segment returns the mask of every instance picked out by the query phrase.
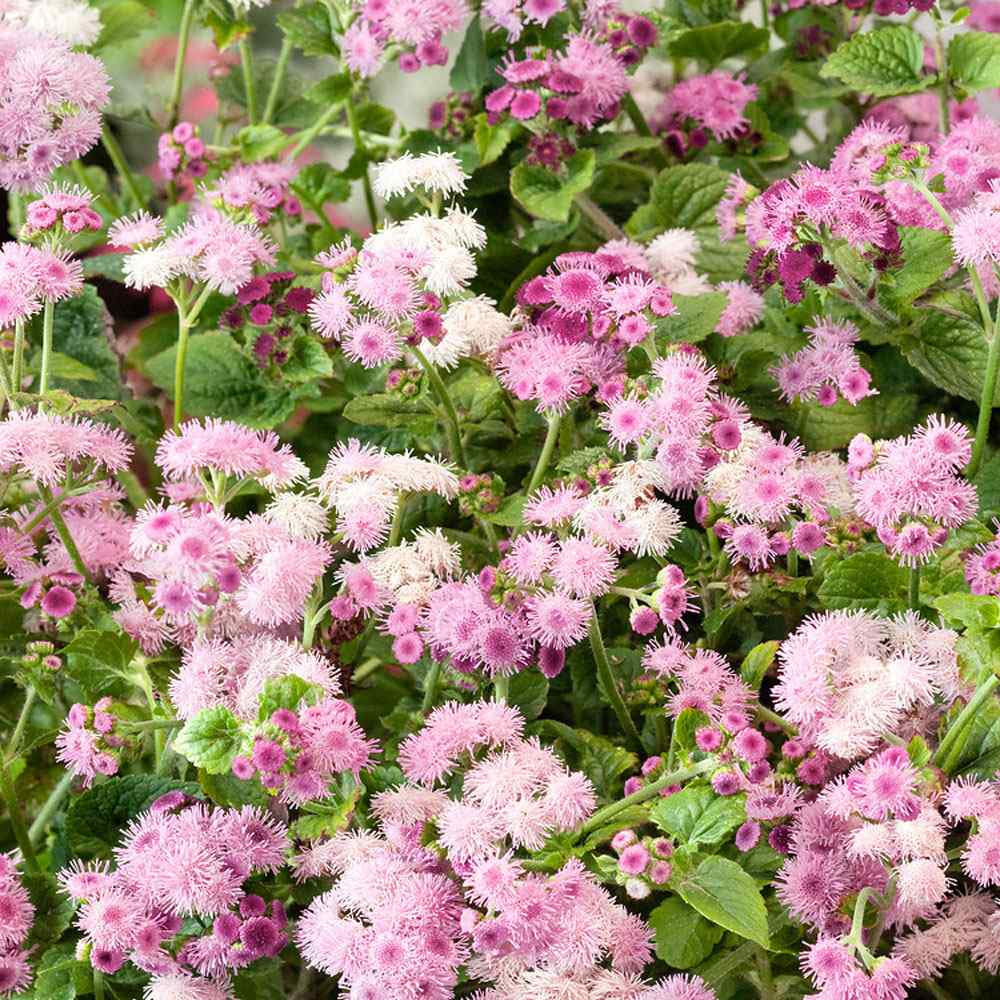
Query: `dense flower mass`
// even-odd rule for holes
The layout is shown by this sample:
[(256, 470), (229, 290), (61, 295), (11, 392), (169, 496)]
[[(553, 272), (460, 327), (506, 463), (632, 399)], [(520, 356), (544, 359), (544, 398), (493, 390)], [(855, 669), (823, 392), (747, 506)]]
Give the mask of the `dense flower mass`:
[(634, 4), (557, 0), (0, 0), (0, 855), (0, 998), (127, 1000), (945, 1000), (995, 997), (1000, 981), (1000, 444), (1000, 124), (992, 117), (1000, 74), (1000, 3), (978, 0), (967, 10), (927, 0)]

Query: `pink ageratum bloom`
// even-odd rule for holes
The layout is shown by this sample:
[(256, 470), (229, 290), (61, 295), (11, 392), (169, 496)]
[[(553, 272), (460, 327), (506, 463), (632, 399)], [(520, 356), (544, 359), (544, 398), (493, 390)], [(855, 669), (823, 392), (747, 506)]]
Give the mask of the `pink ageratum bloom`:
[(654, 119), (663, 128), (683, 126), (686, 119), (710, 131), (720, 141), (736, 138), (748, 128), (749, 122), (744, 113), (746, 105), (757, 98), (757, 88), (722, 70), (716, 70), (708, 74), (691, 77), (678, 83), (668, 92), (662, 108), (658, 110)]
[(67, 42), (56, 34), (6, 28), (0, 31), (0, 116), (6, 124), (0, 143), (0, 186), (22, 192), (38, 188), (50, 177), (54, 169), (84, 155), (98, 140), (101, 130), (101, 112), (110, 95), (110, 83), (103, 64), (95, 57), (72, 50)]

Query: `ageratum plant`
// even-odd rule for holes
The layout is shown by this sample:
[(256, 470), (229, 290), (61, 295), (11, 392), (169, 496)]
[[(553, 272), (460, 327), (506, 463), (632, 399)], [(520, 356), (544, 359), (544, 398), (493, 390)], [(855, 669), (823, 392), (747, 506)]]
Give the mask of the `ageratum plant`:
[(1000, 995), (1000, 433), (1000, 272), (1000, 5), (939, 0), (667, 0), (651, 9), (587, 0), (0, 0), (0, 182), (7, 204), (0, 276), (0, 998), (60, 1000), (984, 1000)]

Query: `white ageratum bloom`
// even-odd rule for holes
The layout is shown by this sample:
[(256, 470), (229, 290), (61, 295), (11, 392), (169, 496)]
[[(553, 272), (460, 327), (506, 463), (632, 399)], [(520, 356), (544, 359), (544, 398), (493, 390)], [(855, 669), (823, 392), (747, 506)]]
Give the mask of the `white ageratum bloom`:
[(183, 258), (167, 243), (138, 250), (126, 256), (123, 261), (123, 269), (125, 277), (125, 283), (129, 288), (146, 289), (153, 287), (162, 287), (181, 274), (185, 263)]
[(163, 224), (161, 220), (144, 211), (140, 211), (132, 215), (123, 217), (115, 221), (108, 229), (108, 243), (113, 246), (119, 246), (137, 248), (158, 242), (164, 235)]
[(381, 197), (386, 199), (402, 195), (422, 186), (426, 192), (453, 195), (461, 194), (465, 189), (467, 178), (457, 157), (453, 153), (439, 151), (415, 156), (409, 153), (377, 165), (373, 171), (372, 181), (375, 192)]
[(0, 5), (0, 25), (21, 28), (47, 35), (60, 37), (72, 46), (89, 47), (96, 42), (103, 27), (98, 10), (92, 7), (84, 0), (8, 0)]
[(678, 277), (694, 269), (695, 258), (700, 248), (700, 242), (697, 234), (690, 230), (682, 228), (666, 229), (658, 235), (646, 248), (646, 255), (651, 271), (657, 276)]
[(461, 358), (474, 356), (485, 357), (491, 355), (511, 332), (514, 327), (509, 317), (498, 310), (493, 300), (482, 295), (473, 298), (456, 301), (449, 306), (442, 319), (443, 336), (437, 343), (425, 342), (422, 346), (423, 353), (431, 363), (447, 368), (455, 367)]
[(460, 548), (447, 540), (439, 530), (417, 529), (412, 540), (384, 549), (363, 562), (380, 588), (392, 594), (396, 602), (417, 605), (422, 605), (441, 584), (455, 578), (461, 570)]
[(315, 540), (326, 532), (328, 525), (328, 510), (317, 497), (305, 493), (279, 492), (263, 512), (264, 519), (279, 526), (293, 536)]

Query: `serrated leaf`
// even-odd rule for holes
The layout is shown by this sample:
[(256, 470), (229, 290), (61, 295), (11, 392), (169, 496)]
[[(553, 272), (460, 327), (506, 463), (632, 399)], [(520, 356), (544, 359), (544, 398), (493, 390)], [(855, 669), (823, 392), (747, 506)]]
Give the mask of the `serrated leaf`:
[(900, 348), (906, 359), (932, 383), (948, 392), (970, 400), (979, 401), (982, 387), (982, 373), (986, 370), (988, 349), (982, 328), (977, 322), (964, 316), (952, 315), (936, 309), (927, 311), (922, 323), (915, 329), (914, 335), (901, 341)]
[(304, 699), (312, 703), (322, 694), (321, 689), (316, 685), (295, 674), (288, 674), (283, 676), (271, 678), (266, 681), (258, 702), (258, 721), (263, 722), (268, 721), (274, 712), (280, 709), (297, 710)]
[(670, 54), (675, 57), (696, 59), (712, 68), (731, 56), (766, 46), (771, 33), (765, 28), (760, 28), (748, 23), (729, 20), (689, 29), (671, 37), (668, 46)]
[(707, 786), (698, 785), (687, 787), (676, 793), (658, 801), (650, 811), (650, 819), (662, 830), (679, 841), (693, 847), (701, 845), (716, 846), (747, 819), (742, 796), (721, 797), (717, 795)]
[(477, 94), (485, 84), (488, 72), (488, 66), (485, 42), (479, 15), (475, 14), (469, 22), (461, 45), (450, 73), (449, 82), (453, 91)]
[[(184, 401), (186, 414), (190, 416), (213, 416), (223, 419), (233, 419), (252, 427), (273, 427), (287, 419), (295, 409), (299, 398), (288, 387), (272, 383), (226, 334), (210, 333), (192, 336), (188, 344)], [(146, 370), (152, 381), (172, 398), (176, 349), (174, 345), (146, 361)]]
[(542, 167), (521, 163), (511, 172), (510, 189), (513, 196), (523, 208), (535, 217), (555, 222), (563, 222), (567, 220), (574, 198), (589, 189), (595, 169), (595, 153), (586, 149), (577, 151), (565, 165), (565, 174), (557, 174)]
[(47, 873), (25, 872), (21, 877), (21, 881), (28, 893), (35, 910), (35, 916), (29, 933), (22, 946), (31, 950), (43, 950), (56, 942), (71, 924), (75, 908), (73, 901), (66, 896), (53, 876)]
[(979, 595), (967, 593), (953, 593), (941, 595), (932, 599), (929, 603), (939, 611), (946, 623), (974, 629), (996, 629), (1000, 623), (1000, 600), (992, 595)]
[(289, 137), (280, 129), (273, 125), (267, 124), (247, 125), (236, 134), (236, 142), (240, 149), (241, 157), (247, 162), (255, 162), (275, 156), (283, 150), (289, 143)]
[(795, 405), (786, 412), (787, 425), (811, 451), (823, 451), (846, 447), (857, 433), (866, 433), (874, 439), (894, 437), (909, 431), (916, 421), (918, 400), (912, 393), (888, 391), (875, 396), (870, 396), (853, 405), (842, 399), (828, 408), (816, 403)]
[(315, 56), (338, 55), (339, 51), (332, 34), (328, 8), (320, 2), (312, 2), (295, 9), (281, 12), (277, 17), (278, 25), (290, 41), (306, 55)]
[(153, 12), (145, 5), (137, 0), (91, 0), (92, 5), (99, 9), (101, 24), (101, 31), (91, 50), (96, 53), (103, 49), (122, 45), (154, 27), (155, 23)]
[(88, 857), (110, 857), (113, 849), (118, 844), (122, 831), (135, 816), (149, 808), (156, 799), (171, 791), (182, 790), (191, 795), (199, 795), (198, 784), (186, 783), (161, 776), (136, 774), (109, 778), (71, 801), (66, 816), (66, 836), (73, 854)]
[(547, 702), (549, 689), (549, 680), (537, 670), (523, 670), (511, 678), (508, 697), (508, 703), (519, 709), (522, 715), (529, 721), (538, 717), (544, 709)]
[(504, 502), (497, 511), (491, 514), (485, 515), (485, 519), (492, 523), (505, 527), (519, 527), (523, 522), (523, 509), (527, 499), (524, 495), (518, 493), (506, 498)]
[(675, 295), (672, 300), (677, 308), (676, 314), (660, 318), (655, 321), (656, 338), (658, 342), (670, 344), (683, 343), (696, 343), (703, 340), (713, 332), (728, 302), (728, 298), (725, 292), (708, 292), (697, 295)]
[(655, 935), (655, 949), (657, 957), (675, 969), (689, 970), (708, 958), (725, 933), (722, 927), (708, 920), (677, 896), (672, 896), (665, 900), (649, 914), (648, 922)]
[(522, 127), (515, 119), (506, 118), (494, 125), (489, 123), (487, 115), (481, 114), (476, 119), (474, 138), (480, 159), (480, 166), (486, 166), (496, 161), (505, 151), (517, 134), (521, 131)]
[(285, 380), (293, 382), (312, 382), (331, 376), (334, 370), (332, 360), (321, 342), (316, 338), (309, 336), (300, 336), (295, 340), (291, 354), (282, 367), (282, 374)]
[(376, 427), (405, 428), (416, 434), (432, 432), (437, 425), (437, 418), (425, 400), (420, 398), (406, 397), (396, 394), (377, 393), (351, 399), (344, 408), (343, 414), (346, 419), (358, 424)]
[(730, 175), (719, 168), (705, 164), (695, 163), (665, 168), (656, 178), (651, 193), (651, 201), (656, 213), (657, 220), (662, 228), (680, 227), (695, 230), (712, 230), (715, 226), (715, 209), (724, 194)]
[(878, 97), (886, 97), (918, 92), (933, 84), (936, 78), (932, 75), (923, 76), (924, 41), (921, 35), (908, 26), (896, 25), (856, 35), (840, 45), (827, 60), (820, 71), (822, 77), (839, 79), (856, 90)]
[(755, 881), (737, 863), (718, 856), (708, 856), (695, 869), (681, 876), (674, 887), (683, 900), (709, 920), (722, 927), (767, 948), (770, 944), (766, 906)]
[(353, 82), (349, 72), (342, 72), (327, 77), (310, 87), (303, 95), (308, 101), (321, 105), (325, 111), (332, 105), (339, 104), (347, 100), (351, 95), (353, 87)]
[(1000, 36), (992, 32), (974, 31), (967, 30), (955, 36), (948, 45), (947, 56), (948, 73), (955, 85), (966, 93), (971, 94), (988, 89), (1000, 87)]
[(900, 227), (900, 233), (903, 264), (893, 275), (890, 291), (892, 300), (898, 305), (909, 305), (945, 275), (953, 265), (951, 240), (947, 233), (919, 227)]
[(622, 775), (636, 769), (638, 762), (636, 755), (613, 743), (604, 737), (584, 729), (574, 728), (552, 719), (546, 719), (534, 724), (537, 731), (549, 738), (558, 741), (563, 750), (574, 758), (575, 766), (589, 777), (602, 797), (610, 799), (620, 796)]
[(188, 720), (173, 741), (173, 749), (196, 766), (212, 774), (228, 773), (231, 769), (233, 760), (240, 752), (243, 742), (242, 728), (238, 719), (224, 706), (214, 706), (202, 710), (193, 718)]
[(894, 611), (902, 610), (906, 603), (904, 595), (907, 584), (906, 571), (893, 560), (884, 554), (873, 552), (859, 552), (835, 563), (828, 570), (818, 590), (818, 597), (823, 607), (835, 610), (854, 609)]
[(130, 664), (138, 649), (137, 643), (125, 634), (117, 631), (86, 628), (76, 633), (72, 640), (60, 651), (65, 660), (64, 672), (79, 685), (91, 701), (104, 696), (122, 696), (128, 694), (135, 682)]

